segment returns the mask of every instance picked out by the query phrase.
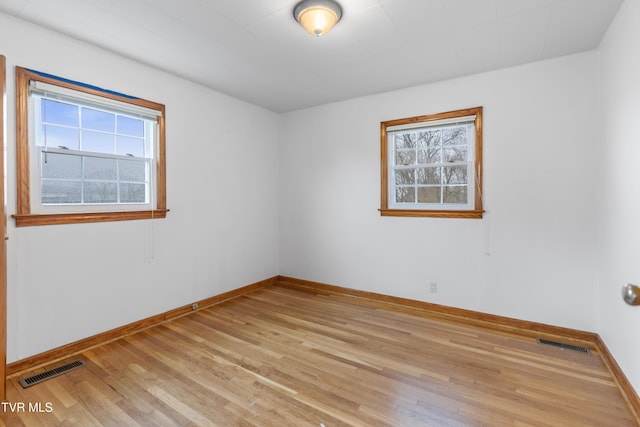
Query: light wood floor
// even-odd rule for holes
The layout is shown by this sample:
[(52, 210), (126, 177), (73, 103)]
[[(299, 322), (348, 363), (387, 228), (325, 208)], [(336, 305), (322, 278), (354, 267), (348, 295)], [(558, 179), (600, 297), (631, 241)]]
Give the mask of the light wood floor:
[(5, 412), (0, 419), (9, 426), (196, 426), (218, 425), (241, 426), (559, 426), (636, 426), (636, 422), (597, 351), (589, 355), (537, 344), (534, 339), (451, 320), (414, 309), (340, 295), (305, 292), (297, 289), (273, 286), (192, 314), (83, 353), (87, 366), (23, 390), (14, 377), (8, 384), (8, 401), (40, 404), (41, 412)]

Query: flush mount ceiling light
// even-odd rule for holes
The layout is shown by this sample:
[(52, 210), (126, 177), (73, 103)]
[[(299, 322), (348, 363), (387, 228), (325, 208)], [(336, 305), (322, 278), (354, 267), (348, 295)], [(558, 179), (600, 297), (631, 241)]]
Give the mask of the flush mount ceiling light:
[(341, 18), (342, 14), (342, 10), (339, 4), (332, 0), (303, 0), (295, 7), (293, 12), (295, 20), (309, 33), (316, 36), (320, 36), (330, 31)]

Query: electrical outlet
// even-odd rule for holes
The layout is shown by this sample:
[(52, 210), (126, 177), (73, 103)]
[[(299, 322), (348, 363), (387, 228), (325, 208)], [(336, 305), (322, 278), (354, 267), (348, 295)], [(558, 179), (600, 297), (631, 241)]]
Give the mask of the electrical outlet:
[(192, 306), (192, 310), (194, 311), (198, 309), (199, 308), (199, 304), (197, 303), (193, 303)]
[(430, 293), (437, 293), (437, 281), (431, 281), (429, 285), (430, 287)]

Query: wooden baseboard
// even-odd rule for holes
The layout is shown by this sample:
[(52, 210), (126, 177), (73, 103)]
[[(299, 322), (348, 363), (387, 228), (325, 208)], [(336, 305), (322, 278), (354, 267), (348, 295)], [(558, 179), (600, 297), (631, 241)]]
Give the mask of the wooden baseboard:
[(427, 302), (392, 296), (347, 288), (283, 276), (278, 276), (277, 285), (310, 289), (314, 292), (321, 292), (339, 294), (393, 304), (427, 311), (433, 315), (449, 317), (461, 321), (479, 324), (492, 329), (511, 330), (527, 336), (533, 336), (537, 337), (541, 335), (559, 337), (587, 345), (593, 350), (597, 349), (596, 342), (597, 334), (595, 333), (517, 319), (431, 303)]
[(608, 368), (617, 384), (620, 392), (623, 396), (640, 424), (640, 400), (635, 390), (617, 363), (600, 336), (596, 333), (555, 326), (452, 307), (398, 297), (347, 288), (284, 276), (278, 276), (276, 285), (300, 289), (315, 293), (334, 294), (365, 299), (385, 303), (426, 311), (432, 316), (445, 317), (456, 321), (476, 324), (486, 328), (513, 332), (523, 336), (537, 337), (544, 336), (574, 342), (587, 347), (601, 355), (602, 360)]
[(640, 398), (635, 390), (611, 353), (602, 338), (598, 335), (596, 344), (602, 356), (604, 362), (607, 366), (615, 379), (622, 394), (634, 413), (634, 414), (640, 426)]
[[(23, 359), (8, 364), (6, 370), (7, 377), (17, 376), (27, 371), (31, 371), (39, 368), (79, 354), (90, 349), (124, 337), (196, 311), (252, 292), (263, 287), (274, 285), (277, 281), (277, 276), (268, 279), (189, 304), (148, 318), (125, 325), (99, 334)], [(193, 308), (196, 303), (198, 308)]]

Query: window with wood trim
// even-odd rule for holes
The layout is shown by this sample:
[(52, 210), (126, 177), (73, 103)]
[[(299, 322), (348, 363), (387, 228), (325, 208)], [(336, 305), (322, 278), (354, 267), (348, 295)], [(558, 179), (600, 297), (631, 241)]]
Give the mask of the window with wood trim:
[(482, 200), (482, 107), (478, 107), (436, 114), (381, 122), (381, 216), (411, 216), (469, 218), (481, 218), (483, 213)]
[(38, 225), (162, 218), (166, 216), (165, 148), (164, 105), (16, 66), (16, 94), (18, 197), (17, 213), (13, 215), (17, 226)]

